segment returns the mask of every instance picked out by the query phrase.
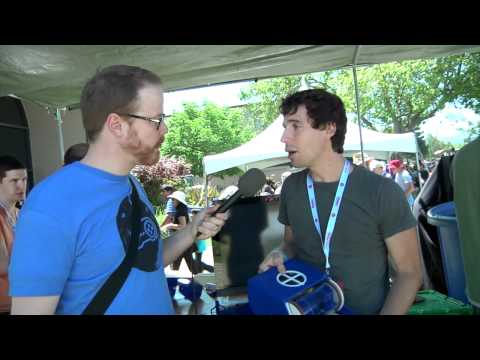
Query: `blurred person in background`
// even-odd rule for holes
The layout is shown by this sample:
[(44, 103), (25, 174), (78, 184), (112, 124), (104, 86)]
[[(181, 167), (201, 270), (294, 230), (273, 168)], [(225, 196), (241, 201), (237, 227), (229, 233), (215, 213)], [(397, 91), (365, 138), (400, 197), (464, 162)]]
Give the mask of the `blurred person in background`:
[(389, 167), (392, 172), (392, 176), (395, 181), (400, 187), (404, 193), (410, 207), (413, 208), (414, 200), (413, 193), (415, 189), (414, 183), (412, 177), (408, 171), (406, 170), (402, 160), (397, 159), (389, 161)]
[(15, 228), (17, 220), (18, 212), (17, 204), (25, 199), (27, 180), (27, 172), (25, 166), (18, 160), (11, 156), (0, 156), (0, 314), (9, 314), (11, 307), (11, 299), (8, 295), (9, 286), (8, 269), (14, 240)]

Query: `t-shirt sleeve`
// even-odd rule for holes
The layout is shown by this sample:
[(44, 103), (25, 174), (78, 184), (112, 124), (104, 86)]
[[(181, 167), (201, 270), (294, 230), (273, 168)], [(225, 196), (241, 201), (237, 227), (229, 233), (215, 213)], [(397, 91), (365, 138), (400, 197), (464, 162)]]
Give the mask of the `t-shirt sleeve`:
[(413, 215), (406, 198), (401, 188), (394, 182), (388, 179), (384, 179), (379, 187), (378, 198), (378, 211), (380, 218), (380, 229), (385, 239), (390, 237), (398, 233), (416, 226), (417, 223)]
[(175, 218), (177, 219), (182, 216), (186, 218), (186, 222), (188, 223), (189, 222), (188, 213), (188, 208), (184, 206), (180, 206), (180, 207), (176, 209)]
[(10, 287), (9, 295), (14, 296), (52, 296), (61, 294), (74, 261), (75, 247), (75, 237), (69, 237), (62, 229), (60, 220), (54, 219), (36, 211), (29, 210), (21, 212), (18, 220), (9, 271)]
[(408, 184), (413, 182), (412, 177), (408, 172), (403, 172), (402, 176), (402, 180), (404, 184)]
[(291, 179), (287, 178), (283, 183), (280, 195), (280, 203), (278, 219), (279, 222), (284, 225), (289, 226), (290, 224), (288, 217), (287, 208), (287, 201), (288, 195), (291, 189)]
[(173, 204), (173, 201), (170, 197), (167, 201), (165, 209), (165, 213), (168, 214), (176, 213), (176, 210)]

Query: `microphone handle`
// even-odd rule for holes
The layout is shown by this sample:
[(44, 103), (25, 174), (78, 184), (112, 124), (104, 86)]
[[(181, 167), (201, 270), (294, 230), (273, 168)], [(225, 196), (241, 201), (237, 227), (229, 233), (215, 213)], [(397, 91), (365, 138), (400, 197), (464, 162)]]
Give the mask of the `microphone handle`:
[[(220, 206), (215, 212), (211, 214), (211, 216), (215, 216), (215, 214), (219, 213), (223, 213), (227, 211), (240, 197), (241, 195), (241, 193), (238, 189), (232, 196), (226, 200)], [(197, 238), (201, 233), (198, 231), (196, 235)]]
[(224, 201), (220, 206), (212, 215), (213, 216), (218, 213), (223, 213), (227, 211), (236, 201), (240, 198), (241, 194), (240, 190), (238, 190), (229, 198)]

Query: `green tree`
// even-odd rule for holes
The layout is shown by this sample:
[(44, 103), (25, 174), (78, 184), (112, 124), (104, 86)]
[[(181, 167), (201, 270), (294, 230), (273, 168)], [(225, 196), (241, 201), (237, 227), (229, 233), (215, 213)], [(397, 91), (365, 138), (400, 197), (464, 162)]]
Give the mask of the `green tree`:
[(241, 90), (240, 99), (247, 100), (251, 103), (245, 107), (245, 116), (249, 119), (257, 133), (266, 128), (279, 114), (278, 108), (283, 98), (288, 94), (294, 92), (300, 88), (301, 84), (302, 76), (290, 76), (286, 77), (282, 77), (265, 80), (261, 80), (254, 83), (246, 89)]
[[(202, 160), (204, 156), (223, 152), (234, 148), (250, 140), (254, 135), (254, 131), (246, 124), (240, 109), (232, 109), (219, 107), (212, 103), (206, 102), (201, 106), (191, 103), (183, 103), (183, 112), (177, 112), (172, 115), (168, 121), (169, 132), (166, 136), (165, 142), (162, 146), (161, 151), (162, 155), (169, 156), (175, 156), (183, 159), (190, 164), (193, 164), (191, 170), (193, 175), (203, 176), (203, 170)], [(237, 171), (233, 170), (224, 174), (232, 174)]]
[(449, 142), (442, 141), (437, 138), (432, 136), (433, 135), (428, 135), (425, 137), (425, 141), (427, 146), (427, 150), (425, 156), (427, 158), (432, 158), (436, 156), (435, 152), (436, 152), (440, 150), (449, 150), (453, 148), (457, 149), (461, 147), (457, 146), (456, 146)]
[[(369, 128), (380, 131), (398, 133), (410, 132), (416, 130), (422, 121), (432, 116), (449, 102), (477, 110), (480, 105), (480, 53), (459, 55), (434, 59), (397, 62), (357, 68), (357, 76), (360, 98), (360, 107), (363, 124)], [(352, 69), (340, 69), (325, 72), (258, 81), (241, 93), (241, 100), (254, 102), (249, 107), (250, 112), (263, 121), (265, 127), (278, 116), (278, 107), (282, 99), (288, 94), (299, 89), (304, 81), (311, 87), (320, 87), (336, 93), (344, 101), (347, 112), (357, 113)]]
[(478, 122), (475, 124), (469, 121), (469, 123), (470, 127), (468, 131), (468, 135), (464, 143), (467, 144), (474, 140), (480, 136), (480, 122)]

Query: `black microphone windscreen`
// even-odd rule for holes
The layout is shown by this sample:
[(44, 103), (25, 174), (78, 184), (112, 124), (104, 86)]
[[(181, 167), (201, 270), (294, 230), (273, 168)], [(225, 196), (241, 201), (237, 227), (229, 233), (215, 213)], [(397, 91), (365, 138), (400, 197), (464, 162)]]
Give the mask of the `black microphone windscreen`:
[(239, 178), (238, 186), (241, 194), (246, 197), (255, 195), (256, 192), (259, 191), (266, 182), (266, 177), (264, 173), (260, 170), (256, 168), (250, 169)]

